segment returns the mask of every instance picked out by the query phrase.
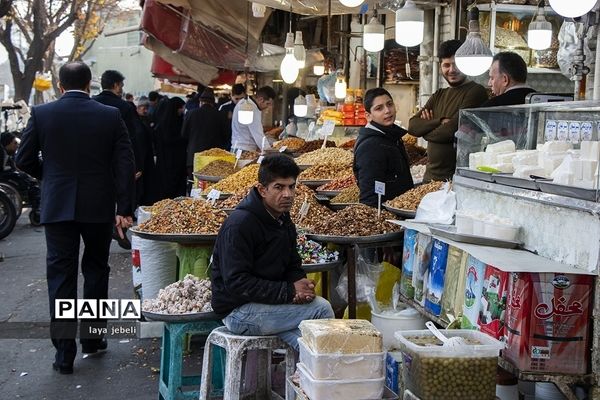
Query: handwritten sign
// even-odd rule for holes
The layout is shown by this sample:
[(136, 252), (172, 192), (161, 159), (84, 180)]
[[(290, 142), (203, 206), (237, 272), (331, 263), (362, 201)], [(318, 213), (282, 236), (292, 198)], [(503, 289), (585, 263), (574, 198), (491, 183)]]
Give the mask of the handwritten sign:
[(567, 121), (559, 121), (557, 127), (557, 139), (561, 141), (565, 141), (568, 139), (569, 131), (569, 125)]
[(554, 120), (547, 120), (545, 126), (545, 140), (547, 141), (551, 141), (556, 140), (557, 128), (557, 122)]
[(576, 121), (574, 121), (569, 123), (569, 138), (572, 144), (573, 143), (579, 143), (580, 139), (581, 131), (581, 126), (580, 122)]
[(257, 163), (260, 164), (261, 164), (264, 158), (265, 157), (261, 155), (257, 160)]
[(264, 153), (264, 152), (266, 141), (267, 140), (265, 136), (263, 136), (261, 146), (261, 153), (265, 154)]
[(374, 186), (375, 184), (375, 189), (374, 187), (375, 192), (378, 196), (378, 217), (380, 217), (381, 213), (381, 200), (383, 195), (385, 195), (385, 182), (375, 181)]
[(215, 189), (211, 189), (207, 196), (207, 201), (214, 205), (216, 202), (220, 197), (221, 193), (220, 191)]
[(593, 132), (593, 126), (591, 122), (582, 122), (581, 127), (581, 140), (584, 141), (591, 141)]
[(322, 148), (326, 148), (326, 144), (328, 136), (330, 136), (333, 132), (335, 128), (335, 122), (331, 120), (326, 120), (323, 125), (321, 129), (321, 135), (322, 133), (324, 139), (323, 141)]
[(239, 161), (242, 155), (243, 150), (242, 149), (238, 149), (236, 152), (236, 159), (234, 165), (234, 169), (237, 168), (238, 161)]
[(306, 194), (303, 202), (301, 206), (299, 211), (300, 219), (299, 221), (301, 222), (307, 215), (310, 208), (310, 204), (308, 201), (308, 196), (307, 198)]

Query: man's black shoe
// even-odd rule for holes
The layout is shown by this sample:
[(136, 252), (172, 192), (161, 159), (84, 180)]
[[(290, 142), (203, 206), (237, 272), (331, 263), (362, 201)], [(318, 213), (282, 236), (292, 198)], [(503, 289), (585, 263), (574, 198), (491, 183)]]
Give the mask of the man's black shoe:
[(107, 341), (104, 337), (99, 343), (95, 344), (82, 344), (82, 353), (87, 354), (95, 354), (99, 352), (103, 352), (107, 350)]
[(61, 374), (73, 374), (73, 365), (71, 364), (57, 364), (56, 362), (52, 364), (54, 370), (58, 371)]
[(123, 229), (124, 238), (120, 237), (116, 228), (113, 228), (112, 238), (116, 241), (120, 247), (127, 250), (131, 250), (131, 243), (129, 239), (126, 234), (127, 229)]

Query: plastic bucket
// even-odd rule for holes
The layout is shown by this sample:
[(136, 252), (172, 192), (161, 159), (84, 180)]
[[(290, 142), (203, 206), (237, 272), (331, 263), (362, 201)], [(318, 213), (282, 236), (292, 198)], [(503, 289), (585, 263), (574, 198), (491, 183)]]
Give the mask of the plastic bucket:
[(398, 347), (398, 343), (394, 335), (395, 331), (416, 330), (424, 329), (426, 320), (418, 311), (411, 307), (407, 307), (402, 310), (395, 313), (390, 313), (390, 310), (385, 310), (388, 312), (379, 313), (371, 312), (371, 322), (381, 333), (383, 337), (383, 345), (386, 350), (390, 350)]

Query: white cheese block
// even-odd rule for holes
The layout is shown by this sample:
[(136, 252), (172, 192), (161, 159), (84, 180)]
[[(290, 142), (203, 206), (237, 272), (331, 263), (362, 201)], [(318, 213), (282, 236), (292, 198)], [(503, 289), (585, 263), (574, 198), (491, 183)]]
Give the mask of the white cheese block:
[(560, 141), (549, 141), (544, 144), (542, 151), (545, 152), (564, 152), (570, 149), (572, 149), (572, 145), (570, 142)]
[(563, 172), (556, 174), (553, 180), (553, 183), (563, 185), (569, 186), (573, 185), (573, 181), (574, 181), (572, 172)]
[(482, 164), (480, 165), (489, 166), (497, 163), (497, 157), (495, 153), (484, 153), (482, 156)]
[(513, 158), (512, 162), (515, 168), (515, 169), (521, 166), (538, 166), (538, 151), (525, 151), (523, 152), (518, 152), (516, 156)]
[(516, 148), (516, 147), (515, 143), (511, 140), (507, 140), (492, 144), (489, 144), (486, 148), (485, 152), (488, 153), (502, 153), (515, 152)]
[(318, 354), (326, 354), (337, 353), (348, 354), (379, 353), (383, 351), (383, 346), (382, 335), (369, 321), (363, 320), (327, 319), (321, 319), (319, 320), (306, 320), (301, 322), (299, 326), (304, 342), (312, 351)]
[(595, 176), (596, 171), (598, 167), (598, 161), (592, 160), (581, 160), (582, 168), (582, 179), (585, 180), (593, 181)]
[(501, 164), (504, 163), (511, 163), (512, 165), (512, 162), (515, 156), (519, 153), (515, 152), (510, 152), (512, 153), (499, 154), (496, 156), (497, 162)]
[(581, 159), (587, 160), (600, 161), (600, 142), (596, 141), (582, 141), (580, 149), (581, 149)]
[(580, 180), (583, 179), (583, 161), (578, 159), (573, 159), (575, 160), (572, 160), (570, 165), (570, 169), (573, 174), (574, 178), (572, 179), (576, 180)]
[(544, 157), (540, 166), (543, 167), (544, 171), (546, 172), (546, 176), (550, 176), (560, 165), (565, 157), (551, 157), (545, 156), (547, 157)]
[(499, 163), (495, 164), (492, 164), (491, 167), (496, 169), (502, 172), (503, 173), (513, 173), (514, 171), (513, 164), (511, 163)]
[(471, 169), (475, 169), (480, 166), (483, 165), (483, 156), (484, 152), (477, 152), (469, 154), (469, 168)]
[(530, 179), (530, 175), (543, 176), (547, 176), (544, 169), (540, 167), (536, 166), (532, 166), (524, 165), (522, 166), (515, 166), (515, 170), (513, 174), (513, 176), (520, 178), (529, 179)]

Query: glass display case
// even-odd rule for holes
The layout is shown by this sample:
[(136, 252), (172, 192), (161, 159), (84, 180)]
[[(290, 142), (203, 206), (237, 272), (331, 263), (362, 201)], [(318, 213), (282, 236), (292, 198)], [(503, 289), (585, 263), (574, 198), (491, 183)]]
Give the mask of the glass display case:
[(600, 102), (566, 102), (562, 103), (546, 103), (461, 110), (456, 138), (457, 146), (457, 174), (483, 180), (597, 202), (600, 185), (598, 166), (600, 159)]

